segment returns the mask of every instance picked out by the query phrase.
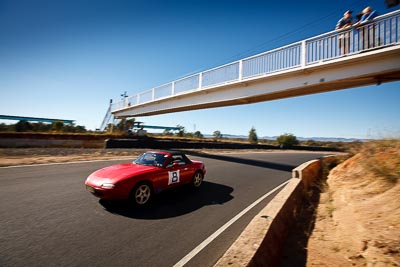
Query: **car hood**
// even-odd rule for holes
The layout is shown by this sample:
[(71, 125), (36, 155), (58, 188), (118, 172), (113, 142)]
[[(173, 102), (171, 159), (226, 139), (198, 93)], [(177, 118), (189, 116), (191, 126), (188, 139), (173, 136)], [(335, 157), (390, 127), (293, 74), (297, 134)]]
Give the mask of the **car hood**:
[(124, 164), (120, 164), (107, 167), (103, 168), (92, 173), (87, 179), (87, 181), (91, 180), (92, 184), (100, 181), (103, 182), (108, 182), (113, 183), (145, 173), (153, 171), (159, 168), (158, 167), (152, 166), (139, 165), (132, 163), (126, 163)]

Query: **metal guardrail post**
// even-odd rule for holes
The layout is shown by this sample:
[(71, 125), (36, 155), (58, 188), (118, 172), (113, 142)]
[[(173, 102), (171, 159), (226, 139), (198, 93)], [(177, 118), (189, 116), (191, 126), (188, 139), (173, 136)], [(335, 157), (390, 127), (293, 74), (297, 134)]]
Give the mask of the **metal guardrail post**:
[(243, 60), (240, 60), (239, 62), (239, 66), (238, 75), (239, 73), (238, 81), (241, 81), (243, 77)]
[(203, 73), (201, 73), (203, 72), (199, 73), (199, 82), (198, 89), (201, 89), (202, 87), (202, 85), (203, 81), (202, 83), (203, 79)]
[(304, 39), (301, 43), (301, 49), (300, 47), (301, 53), (300, 64), (303, 69), (306, 65), (306, 55), (307, 57), (306, 48), (306, 42)]

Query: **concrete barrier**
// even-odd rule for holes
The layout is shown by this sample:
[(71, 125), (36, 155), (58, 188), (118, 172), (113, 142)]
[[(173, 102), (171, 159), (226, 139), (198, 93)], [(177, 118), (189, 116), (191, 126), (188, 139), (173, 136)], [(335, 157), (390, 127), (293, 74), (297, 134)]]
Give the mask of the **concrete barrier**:
[(292, 170), (292, 178), (297, 178), (301, 180), (302, 180), (303, 184), (304, 184), (305, 190), (308, 190), (310, 186), (315, 180), (323, 175), (324, 167), (324, 165), (328, 165), (335, 161), (336, 157), (337, 156), (324, 156), (324, 157), (304, 163)]
[(332, 162), (336, 156), (328, 156), (317, 160), (313, 160), (302, 164), (292, 171), (292, 177), (288, 183), (268, 204), (262, 211), (258, 213), (237, 239), (215, 265), (215, 267), (230, 266), (279, 266), (283, 247), (290, 229), (297, 217), (299, 209), (302, 203), (304, 193), (317, 178), (321, 177), (324, 164)]
[(294, 169), (292, 171), (292, 178), (296, 178), (300, 179), (303, 183), (306, 190), (309, 188), (313, 181), (315, 181), (319, 176), (320, 178), (322, 173), (321, 163), (322, 165), (321, 160), (317, 159), (319, 160), (312, 160), (302, 164)]
[(226, 266), (278, 266), (281, 253), (281, 248), (286, 240), (281, 237), (286, 236), (293, 219), (296, 215), (296, 206), (301, 200), (302, 184), (300, 179), (292, 178), (289, 182), (260, 213), (258, 213), (220, 260), (214, 265), (219, 267)]

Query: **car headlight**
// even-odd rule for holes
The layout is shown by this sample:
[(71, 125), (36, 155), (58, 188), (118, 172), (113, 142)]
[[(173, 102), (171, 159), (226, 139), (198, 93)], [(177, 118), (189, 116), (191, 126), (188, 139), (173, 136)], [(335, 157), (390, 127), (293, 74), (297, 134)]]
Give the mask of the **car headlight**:
[(111, 183), (105, 183), (101, 185), (101, 187), (107, 189), (111, 189), (115, 188), (115, 185)]

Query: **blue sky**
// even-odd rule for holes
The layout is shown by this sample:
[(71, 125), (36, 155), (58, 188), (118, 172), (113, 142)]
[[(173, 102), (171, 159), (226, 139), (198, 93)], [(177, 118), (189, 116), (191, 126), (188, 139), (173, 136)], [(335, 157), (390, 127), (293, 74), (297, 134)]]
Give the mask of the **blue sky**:
[[(72, 119), (89, 129), (98, 128), (107, 110), (109, 99), (118, 100), (124, 91), (131, 95), (171, 81), (192, 73), (197, 72), (333, 30), (338, 20), (347, 8), (358, 12), (369, 4), (381, 14), (400, 8), (387, 9), (383, 0), (367, 1), (320, 1), (188, 0), (184, 1), (136, 0), (0, 0), (0, 114), (26, 116)], [(135, 118), (150, 125), (183, 126), (190, 132), (197, 130), (206, 135), (218, 130), (225, 134), (238, 134), (247, 135), (251, 127), (255, 127), (258, 136), (271, 136), (289, 133), (304, 137), (325, 137), (376, 138), (400, 135), (400, 82), (395, 82), (333, 92), (245, 105), (175, 113)]]

